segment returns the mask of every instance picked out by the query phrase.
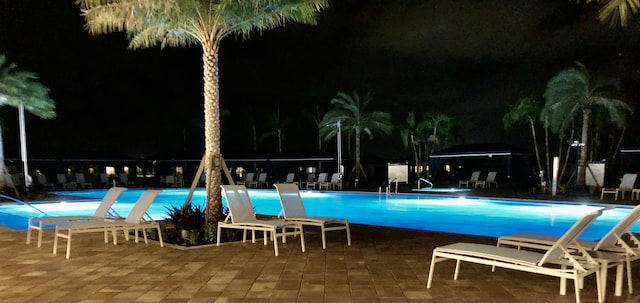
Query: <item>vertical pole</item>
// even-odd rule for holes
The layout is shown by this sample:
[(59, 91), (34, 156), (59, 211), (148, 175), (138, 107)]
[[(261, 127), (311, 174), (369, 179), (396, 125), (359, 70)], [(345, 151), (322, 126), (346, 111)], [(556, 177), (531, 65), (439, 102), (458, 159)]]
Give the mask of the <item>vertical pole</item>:
[(20, 133), (21, 151), (21, 156), (23, 164), (24, 174), (24, 183), (26, 189), (29, 184), (29, 180), (27, 157), (26, 134), (25, 118), (24, 111), (24, 105), (20, 102), (19, 109), (19, 129)]
[(338, 129), (337, 136), (337, 157), (338, 157), (337, 162), (338, 168), (337, 166), (337, 171), (340, 175), (340, 188), (342, 188), (342, 150), (341, 129), (341, 122), (339, 119), (337, 122), (337, 131)]
[(557, 156), (553, 158), (553, 165), (552, 184), (552, 195), (555, 196), (557, 191), (558, 172), (559, 170), (559, 156), (558, 158)]

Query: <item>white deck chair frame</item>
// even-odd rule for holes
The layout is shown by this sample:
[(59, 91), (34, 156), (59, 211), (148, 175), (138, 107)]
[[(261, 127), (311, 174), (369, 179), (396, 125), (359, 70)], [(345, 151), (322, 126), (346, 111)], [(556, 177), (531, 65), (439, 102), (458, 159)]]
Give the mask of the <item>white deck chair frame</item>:
[(84, 173), (76, 173), (75, 175), (78, 186), (82, 188), (92, 188), (93, 186), (91, 182), (88, 182), (86, 181)]
[(280, 213), (286, 221), (295, 222), (304, 225), (316, 226), (321, 228), (321, 232), (323, 249), (326, 249), (326, 232), (328, 231), (345, 230), (348, 244), (350, 247), (351, 243), (350, 229), (348, 220), (344, 219), (328, 217), (321, 217), (307, 216), (298, 187), (294, 184), (274, 184), (277, 190), (282, 208), (281, 213)]
[[(617, 267), (616, 277), (615, 296), (622, 296), (623, 265), (626, 265), (628, 289), (629, 293), (633, 294), (633, 287), (631, 267), (631, 262), (640, 259), (640, 240), (628, 230), (640, 219), (640, 205), (634, 208), (598, 241), (592, 241), (580, 240), (576, 242), (587, 251), (604, 252), (604, 254), (595, 254), (595, 256), (608, 260), (608, 267)], [(520, 233), (498, 237), (497, 246), (511, 246), (519, 248), (547, 249), (557, 241), (559, 237), (548, 235)], [(630, 241), (624, 241), (625, 235), (629, 237)], [(603, 278), (606, 280), (606, 270)], [(602, 291), (606, 291), (605, 287)]]
[(57, 225), (65, 222), (80, 221), (99, 221), (104, 220), (107, 218), (117, 218), (121, 217), (112, 207), (112, 206), (123, 191), (127, 190), (126, 188), (118, 187), (111, 187), (102, 199), (93, 216), (57, 216), (34, 218), (29, 218), (28, 226), (26, 244), (30, 244), (32, 230), (38, 230), (37, 243), (37, 247), (41, 247), (42, 241), (42, 231), (48, 225)]
[(247, 231), (252, 231), (252, 243), (256, 243), (256, 231), (261, 231), (264, 233), (263, 240), (265, 246), (268, 242), (268, 236), (273, 241), (275, 257), (279, 255), (278, 238), (282, 238), (283, 243), (286, 243), (286, 236), (300, 236), (301, 249), (303, 253), (306, 250), (304, 238), (303, 227), (300, 223), (293, 222), (289, 222), (280, 219), (270, 220), (263, 220), (257, 219), (251, 203), (247, 188), (242, 185), (221, 185), (222, 191), (226, 199), (229, 210), (229, 214), (223, 222), (218, 222), (216, 246), (220, 246), (220, 237), (222, 228), (239, 229), (243, 231), (243, 243), (246, 241)]
[(621, 193), (621, 198), (624, 199), (626, 191), (631, 193), (634, 187), (635, 182), (637, 178), (638, 174), (627, 173), (623, 175), (619, 187), (615, 188), (601, 188), (601, 195), (600, 199), (602, 200), (605, 194), (615, 194), (615, 200), (618, 200), (619, 193)]
[(106, 221), (74, 222), (55, 226), (55, 235), (53, 249), (53, 254), (57, 254), (57, 250), (59, 238), (67, 239), (66, 259), (70, 258), (72, 238), (73, 234), (83, 233), (104, 232), (104, 241), (108, 244), (108, 232), (111, 232), (113, 237), (113, 244), (117, 246), (117, 240), (116, 231), (123, 231), (126, 240), (129, 240), (129, 230), (133, 229), (135, 233), (135, 242), (139, 243), (138, 235), (138, 231), (142, 230), (146, 245), (148, 242), (146, 230), (153, 227), (157, 230), (160, 244), (163, 247), (162, 235), (159, 223), (155, 221), (147, 215), (148, 221), (144, 217), (148, 209), (157, 196), (163, 190), (153, 190), (149, 189), (144, 191), (124, 220)]
[(467, 188), (470, 186), (475, 186), (475, 185), (479, 178), (481, 172), (479, 171), (476, 171), (472, 172), (470, 179), (466, 180), (459, 180), (459, 187), (463, 187)]
[(585, 215), (580, 219), (544, 253), (513, 248), (471, 243), (458, 243), (437, 247), (433, 251), (427, 284), (427, 288), (431, 287), (436, 264), (442, 261), (451, 260), (456, 260), (454, 275), (454, 280), (458, 279), (461, 261), (492, 266), (557, 277), (561, 278), (560, 289), (560, 295), (566, 295), (566, 279), (574, 280), (576, 303), (580, 303), (580, 290), (584, 278), (592, 274), (596, 276), (598, 295), (598, 302), (603, 303), (604, 299), (604, 294), (602, 290), (602, 272), (601, 264), (590, 256), (587, 251), (580, 251), (578, 256), (573, 249), (568, 248), (577, 238), (603, 211), (599, 210)]

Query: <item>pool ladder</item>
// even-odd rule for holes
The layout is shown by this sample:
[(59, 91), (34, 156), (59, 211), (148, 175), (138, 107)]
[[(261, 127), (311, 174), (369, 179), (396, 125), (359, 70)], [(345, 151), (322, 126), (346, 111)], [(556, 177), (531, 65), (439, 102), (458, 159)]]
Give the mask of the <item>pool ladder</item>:
[(398, 182), (397, 178), (395, 178), (391, 180), (387, 179), (380, 185), (379, 190), (379, 194), (383, 193), (382, 192), (382, 188), (386, 185), (385, 190), (386, 195), (390, 194), (390, 190), (391, 184), (395, 182), (395, 193), (399, 192), (398, 191)]
[(41, 210), (32, 205), (32, 204), (18, 199), (4, 194), (0, 194), (0, 198), (4, 198), (11, 201), (18, 203), (18, 204), (25, 205), (41, 213), (46, 216), (47, 214)]
[(433, 183), (425, 179), (420, 177), (417, 182), (417, 187), (419, 191), (422, 187), (421, 186), (421, 181), (426, 183), (430, 185), (429, 188), (433, 188)]

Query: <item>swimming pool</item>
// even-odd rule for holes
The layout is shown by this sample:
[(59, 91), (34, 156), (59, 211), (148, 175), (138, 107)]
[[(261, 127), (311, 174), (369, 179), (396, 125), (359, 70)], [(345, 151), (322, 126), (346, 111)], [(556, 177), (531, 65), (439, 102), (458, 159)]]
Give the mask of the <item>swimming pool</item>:
[[(308, 215), (317, 216), (329, 216), (347, 218), (352, 223), (494, 237), (519, 232), (561, 235), (583, 214), (603, 207), (603, 205), (515, 200), (412, 194), (382, 194), (374, 193), (301, 191)], [(75, 214), (76, 215), (92, 215), (98, 204), (97, 200), (103, 197), (106, 190), (56, 192), (59, 196), (77, 199), (54, 203), (32, 203), (35, 207), (50, 216)], [(0, 225), (22, 230), (26, 230), (28, 218), (43, 216), (37, 210), (24, 205), (14, 204), (0, 205)], [(631, 207), (619, 206), (615, 209), (607, 211), (591, 225), (581, 238), (588, 240), (598, 239), (630, 211)], [(151, 206), (148, 213), (155, 219), (161, 219), (166, 216), (167, 206), (183, 204), (189, 190), (185, 189), (165, 189)], [(278, 215), (281, 207), (275, 190), (248, 190), (257, 214)], [(124, 192), (114, 206), (115, 210), (121, 214), (126, 215), (143, 190), (139, 189), (131, 189)], [(192, 204), (204, 205), (204, 189), (199, 189), (193, 195)], [(640, 224), (636, 224), (632, 230), (640, 232)]]

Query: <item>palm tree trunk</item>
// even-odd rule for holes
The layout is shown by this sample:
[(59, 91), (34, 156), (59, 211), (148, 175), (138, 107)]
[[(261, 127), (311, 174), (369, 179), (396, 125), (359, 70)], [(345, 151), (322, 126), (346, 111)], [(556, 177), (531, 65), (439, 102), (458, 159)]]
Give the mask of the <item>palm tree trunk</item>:
[(537, 137), (534, 122), (532, 118), (528, 119), (530, 123), (532, 134), (534, 148), (539, 171), (539, 172), (544, 170), (543, 169), (540, 157), (539, 149), (537, 143)]
[(361, 159), (360, 140), (361, 134), (360, 130), (356, 128), (355, 133), (355, 177), (358, 182), (361, 176)]
[(545, 154), (546, 162), (546, 170), (545, 179), (547, 183), (547, 184), (551, 184), (552, 179), (551, 174), (552, 174), (551, 169), (550, 159), (549, 138), (549, 131), (548, 127), (544, 126), (545, 138), (545, 146), (546, 156)]
[(582, 138), (581, 138), (583, 146), (577, 148), (580, 148), (580, 161), (579, 165), (580, 169), (578, 176), (578, 186), (580, 189), (584, 189), (586, 172), (588, 144), (588, 127), (589, 123), (590, 109), (583, 109), (583, 119), (582, 134)]
[(216, 38), (209, 41), (203, 41), (202, 45), (203, 49), (204, 94), (205, 142), (205, 150), (206, 200), (205, 219), (207, 223), (217, 222), (217, 218), (222, 216), (221, 192), (220, 188), (221, 182), (221, 169), (222, 159), (220, 147), (220, 128), (218, 78), (218, 53), (219, 39)]

